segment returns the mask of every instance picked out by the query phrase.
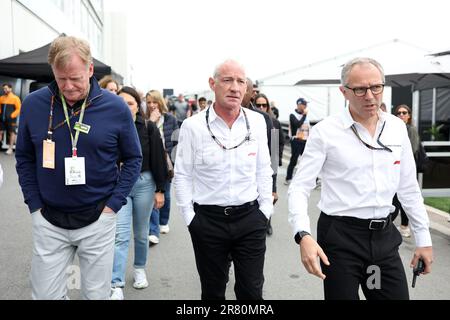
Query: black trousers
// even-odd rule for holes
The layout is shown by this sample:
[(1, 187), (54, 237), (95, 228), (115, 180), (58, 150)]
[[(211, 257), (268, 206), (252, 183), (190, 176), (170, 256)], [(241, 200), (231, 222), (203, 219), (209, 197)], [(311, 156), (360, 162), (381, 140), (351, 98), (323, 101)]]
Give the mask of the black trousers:
[(367, 300), (379, 300), (383, 299), (405, 300), (409, 299), (408, 287), (404, 268), (398, 252), (398, 248), (402, 241), (402, 237), (392, 222), (387, 223), (385, 228), (378, 230), (370, 230), (367, 225), (362, 225), (365, 220), (354, 218), (328, 216), (322, 212), (319, 218), (317, 236), (318, 242), (329, 259), (330, 267), (321, 263), (322, 270), (326, 277), (324, 281), (324, 292), (326, 300), (359, 300), (358, 290), (360, 286)]
[(287, 169), (286, 180), (291, 180), (293, 175), (293, 171), (295, 167), (297, 164), (299, 156), (303, 154), (304, 148), (305, 150), (306, 141), (301, 140), (297, 139), (293, 139), (292, 141), (291, 139), (291, 156), (289, 164)]
[(195, 215), (189, 227), (195, 255), (197, 268), (200, 277), (202, 292), (201, 296), (202, 300), (224, 300), (229, 269), (228, 262), (228, 255), (232, 254), (236, 280), (234, 289), (237, 300), (262, 300), (262, 292), (264, 280), (263, 272), (266, 247), (266, 233), (268, 220), (258, 208), (256, 200), (256, 204), (242, 210), (230, 210), (227, 214), (217, 206), (206, 206), (194, 205)]

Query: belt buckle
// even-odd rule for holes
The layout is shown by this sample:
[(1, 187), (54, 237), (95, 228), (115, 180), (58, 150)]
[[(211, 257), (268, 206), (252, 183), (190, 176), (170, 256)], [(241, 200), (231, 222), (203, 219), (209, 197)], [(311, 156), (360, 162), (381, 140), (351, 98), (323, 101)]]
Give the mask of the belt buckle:
[(227, 211), (230, 211), (234, 209), (231, 207), (226, 207), (224, 210), (224, 214), (227, 216), (228, 216), (231, 214)]
[[(386, 220), (376, 219), (375, 220), (371, 220), (369, 224), (369, 230), (377, 230), (384, 229), (386, 225), (387, 221)], [(382, 227), (380, 228), (372, 226), (372, 223), (383, 223)]]

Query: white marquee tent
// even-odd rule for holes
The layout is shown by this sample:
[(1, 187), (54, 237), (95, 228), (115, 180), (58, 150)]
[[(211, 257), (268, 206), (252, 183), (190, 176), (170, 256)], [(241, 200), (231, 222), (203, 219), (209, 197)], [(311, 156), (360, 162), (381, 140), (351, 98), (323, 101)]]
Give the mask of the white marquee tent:
[[(343, 66), (346, 62), (355, 57), (370, 57), (379, 61), (384, 68), (388, 86), (405, 86), (412, 85), (412, 90), (427, 88), (438, 86), (450, 85), (450, 55), (442, 56), (430, 55), (430, 51), (402, 41), (395, 39), (351, 52), (325, 60), (303, 66), (299, 68), (274, 75), (257, 81), (261, 92), (265, 93), (271, 101), (275, 101), (277, 106), (280, 110), (280, 121), (287, 121), (290, 114), (295, 107), (295, 102), (298, 97), (303, 97), (310, 102), (310, 117), (312, 121), (318, 121), (329, 115), (337, 112), (345, 106), (345, 101), (339, 90), (340, 74)], [(391, 89), (387, 87), (384, 93), (384, 102), (389, 106), (391, 102)]]

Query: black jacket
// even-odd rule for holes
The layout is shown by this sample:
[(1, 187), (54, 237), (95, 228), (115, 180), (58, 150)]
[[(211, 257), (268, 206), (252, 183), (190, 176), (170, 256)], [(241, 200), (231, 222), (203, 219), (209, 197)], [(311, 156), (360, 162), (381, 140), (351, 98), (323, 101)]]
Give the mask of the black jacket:
[(168, 172), (165, 152), (160, 132), (154, 123), (150, 121), (145, 121), (143, 117), (139, 114), (137, 115), (135, 123), (141, 146), (143, 158), (141, 169), (141, 172), (147, 171), (151, 172), (156, 185), (157, 190), (163, 191), (168, 177)]

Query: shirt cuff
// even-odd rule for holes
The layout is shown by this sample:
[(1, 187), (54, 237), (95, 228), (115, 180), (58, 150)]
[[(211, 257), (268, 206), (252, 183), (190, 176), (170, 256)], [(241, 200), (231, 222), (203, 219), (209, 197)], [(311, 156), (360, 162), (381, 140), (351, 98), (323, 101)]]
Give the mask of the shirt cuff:
[(190, 206), (188, 207), (182, 207), (180, 210), (184, 220), (185, 220), (186, 226), (189, 226), (193, 219), (195, 215), (195, 213), (193, 209), (194, 208)]
[(273, 213), (273, 204), (272, 204), (270, 202), (266, 203), (260, 204), (259, 208), (266, 217), (267, 219), (271, 219), (270, 218)]
[(418, 233), (414, 233), (415, 240), (417, 248), (418, 247), (431, 247), (432, 245), (431, 235), (429, 231), (419, 231)]
[(43, 208), (43, 204), (39, 197), (35, 199), (33, 199), (28, 202), (28, 209), (29, 207), (30, 214), (36, 212), (38, 210)]
[(110, 198), (105, 205), (106, 206), (110, 208), (114, 213), (118, 213), (120, 210), (122, 206), (122, 205), (119, 200), (111, 198)]

